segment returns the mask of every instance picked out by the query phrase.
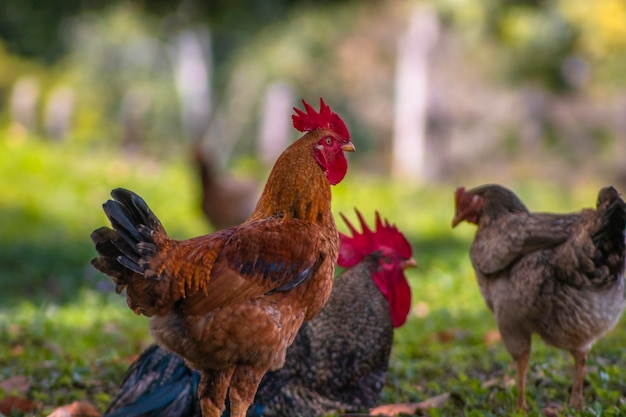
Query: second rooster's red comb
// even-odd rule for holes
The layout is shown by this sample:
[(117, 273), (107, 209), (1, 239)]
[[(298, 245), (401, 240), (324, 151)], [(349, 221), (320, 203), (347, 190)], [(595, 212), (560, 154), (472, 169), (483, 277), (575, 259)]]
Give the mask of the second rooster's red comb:
[(337, 114), (333, 112), (327, 104), (320, 97), (320, 111), (318, 112), (304, 100), (302, 100), (306, 112), (294, 107), (296, 114), (292, 115), (293, 127), (302, 132), (312, 131), (318, 129), (327, 129), (332, 131), (343, 139), (350, 140), (350, 134), (344, 122)]
[(338, 264), (343, 267), (349, 267), (359, 262), (366, 256), (383, 247), (387, 247), (392, 249), (402, 257), (408, 260), (412, 255), (412, 249), (408, 241), (395, 225), (390, 224), (387, 220), (382, 221), (379, 213), (375, 211), (375, 218), (376, 226), (374, 231), (369, 228), (362, 215), (356, 208), (355, 210), (363, 232), (359, 232), (347, 219), (341, 212), (340, 214), (352, 235), (352, 237), (339, 232), (341, 242), (338, 260)]

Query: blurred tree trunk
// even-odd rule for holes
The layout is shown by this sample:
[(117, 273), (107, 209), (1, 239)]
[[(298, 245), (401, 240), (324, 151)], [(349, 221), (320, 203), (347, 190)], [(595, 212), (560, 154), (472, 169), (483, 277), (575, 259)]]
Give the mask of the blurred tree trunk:
[(12, 121), (15, 124), (20, 126), (29, 133), (36, 133), (38, 124), (37, 111), (37, 106), (39, 101), (40, 95), (39, 83), (34, 77), (21, 77), (16, 82), (13, 88), (10, 105)]
[[(394, 129), (392, 157), (392, 175), (396, 178), (409, 178), (415, 181), (423, 181), (429, 176), (427, 160), (425, 156), (426, 150), (426, 129), (428, 94), (428, 72), (429, 54), (435, 45), (438, 37), (439, 28), (438, 19), (434, 11), (428, 8), (419, 8), (414, 11), (410, 19), (407, 31), (399, 40), (395, 90)], [(436, 156), (429, 154), (429, 159)]]
[(197, 28), (184, 30), (177, 38), (174, 44), (169, 51), (174, 70), (174, 77), (180, 101), (182, 125), (184, 135), (194, 141), (201, 140), (206, 134), (210, 122), (212, 110), (212, 96), (211, 82), (212, 74), (211, 41), (209, 31), (204, 28)]
[(75, 108), (75, 95), (74, 90), (66, 86), (61, 86), (54, 89), (50, 94), (46, 104), (44, 123), (47, 137), (53, 140), (60, 141), (65, 140), (70, 132)]
[(277, 158), (288, 145), (291, 132), (290, 116), (294, 101), (295, 96), (291, 87), (287, 84), (283, 82), (277, 82), (272, 84), (266, 89), (261, 111), (258, 144), (259, 153), (262, 163), (268, 166), (272, 166)]

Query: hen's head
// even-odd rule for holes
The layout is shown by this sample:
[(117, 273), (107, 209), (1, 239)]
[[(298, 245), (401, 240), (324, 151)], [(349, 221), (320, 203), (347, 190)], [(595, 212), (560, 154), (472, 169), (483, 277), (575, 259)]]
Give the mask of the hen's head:
[(478, 224), (480, 212), (484, 203), (483, 197), (477, 194), (468, 193), (464, 187), (458, 187), (455, 192), (455, 215), (452, 221), (452, 227), (454, 227), (464, 220), (471, 223)]
[(318, 137), (313, 145), (313, 153), (316, 160), (326, 175), (329, 181), (333, 185), (337, 184), (345, 177), (347, 170), (347, 163), (344, 152), (348, 151), (350, 152), (355, 150), (354, 146), (350, 141), (350, 134), (345, 124), (337, 114), (331, 111), (329, 106), (320, 98), (320, 112), (315, 111), (306, 101), (302, 100), (305, 108), (306, 112), (293, 107), (296, 114), (292, 115), (293, 127), (302, 132), (316, 132)]
[(502, 186), (495, 184), (487, 184), (467, 190), (463, 187), (457, 188), (455, 192), (455, 215), (452, 221), (452, 228), (465, 220), (470, 223), (479, 224), (481, 217), (484, 216), (489, 219), (493, 219), (508, 213), (523, 212), (527, 211), (526, 207), (513, 192)]
[(404, 270), (411, 267), (416, 267), (416, 262), (412, 257), (412, 249), (409, 243), (402, 233), (393, 225), (386, 220), (382, 221), (378, 212), (376, 212), (376, 227), (373, 232), (367, 225), (359, 211), (355, 209), (363, 230), (360, 234), (342, 213), (340, 214), (351, 232), (352, 236), (339, 233), (341, 241), (338, 260), (339, 266), (348, 268), (358, 263), (367, 256), (373, 255), (378, 262), (377, 266), (372, 273), (373, 280), (379, 289), (386, 298), (389, 304), (392, 322), (395, 327), (399, 327), (405, 323), (411, 306), (411, 298), (410, 287), (404, 274)]

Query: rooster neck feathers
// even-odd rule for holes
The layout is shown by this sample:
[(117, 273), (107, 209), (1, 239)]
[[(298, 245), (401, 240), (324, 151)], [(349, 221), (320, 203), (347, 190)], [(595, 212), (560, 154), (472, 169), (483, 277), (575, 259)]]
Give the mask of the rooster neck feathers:
[(275, 216), (283, 218), (297, 218), (317, 223), (325, 223), (331, 212), (331, 196), (330, 183), (313, 157), (311, 152), (303, 152), (303, 148), (313, 144), (313, 137), (303, 137), (288, 148), (282, 153), (273, 168), (257, 206), (253, 219)]
[(344, 151), (353, 151), (354, 147), (349, 140), (349, 132), (340, 117), (335, 113), (320, 98), (320, 111), (316, 112), (310, 105), (303, 100), (306, 112), (294, 108), (293, 126), (306, 134), (291, 145), (280, 155), (271, 172), (262, 195), (257, 205), (256, 211), (250, 220), (273, 216), (284, 218), (296, 218), (316, 223), (334, 223), (330, 209), (331, 197), (330, 186), (339, 183), (345, 175), (347, 167)]

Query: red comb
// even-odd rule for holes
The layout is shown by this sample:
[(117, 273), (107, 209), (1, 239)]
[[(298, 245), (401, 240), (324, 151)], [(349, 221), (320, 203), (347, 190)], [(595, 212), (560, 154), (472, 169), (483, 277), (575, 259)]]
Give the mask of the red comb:
[(465, 187), (458, 187), (455, 191), (455, 201), (458, 205), (458, 203), (465, 194)]
[(350, 140), (350, 134), (344, 122), (336, 113), (332, 112), (329, 106), (320, 97), (320, 111), (318, 112), (304, 100), (302, 100), (306, 113), (295, 107), (293, 108), (296, 113), (292, 118), (294, 128), (302, 132), (312, 131), (318, 129), (327, 129), (332, 131), (343, 139)]
[(368, 227), (361, 213), (355, 209), (361, 225), (363, 232), (360, 234), (341, 212), (340, 215), (344, 220), (352, 235), (352, 237), (339, 233), (341, 242), (338, 260), (338, 264), (342, 267), (349, 267), (358, 263), (365, 257), (375, 251), (383, 247), (387, 247), (397, 252), (399, 256), (405, 259), (411, 258), (412, 254), (412, 250), (410, 244), (404, 236), (395, 226), (390, 224), (387, 220), (382, 221), (378, 212), (375, 213), (376, 219), (376, 228), (374, 232)]
[(465, 197), (467, 194), (465, 187), (458, 187), (455, 191), (455, 207), (457, 211), (466, 209), (469, 204), (468, 200)]

